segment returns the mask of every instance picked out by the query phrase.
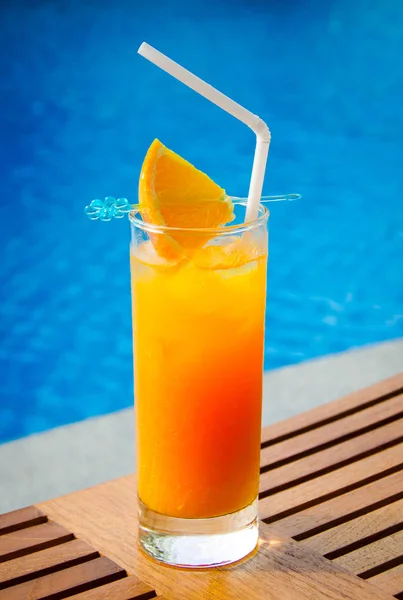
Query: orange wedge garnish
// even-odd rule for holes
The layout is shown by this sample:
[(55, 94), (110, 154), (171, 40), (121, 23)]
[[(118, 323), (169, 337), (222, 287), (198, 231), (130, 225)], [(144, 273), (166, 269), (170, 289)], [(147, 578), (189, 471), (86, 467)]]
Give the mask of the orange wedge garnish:
[[(139, 203), (143, 220), (152, 224), (176, 228), (216, 228), (226, 224), (233, 218), (233, 206), (225, 191), (206, 175), (180, 156), (167, 148), (156, 139), (151, 145), (143, 162), (139, 184)], [(154, 234), (150, 236), (153, 244), (159, 255), (166, 258), (175, 258), (186, 251), (199, 247), (211, 237), (202, 232), (182, 231), (170, 231), (163, 234)]]

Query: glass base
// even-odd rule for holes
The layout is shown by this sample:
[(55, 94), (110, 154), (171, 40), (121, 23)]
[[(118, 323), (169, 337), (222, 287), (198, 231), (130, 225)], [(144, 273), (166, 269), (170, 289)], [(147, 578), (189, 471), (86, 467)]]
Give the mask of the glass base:
[(204, 519), (187, 519), (165, 516), (150, 510), (139, 500), (139, 541), (141, 546), (148, 555), (157, 560), (175, 566), (191, 568), (201, 568), (218, 566), (232, 563), (241, 559), (254, 550), (258, 540), (257, 498), (253, 503), (237, 512), (222, 516)]

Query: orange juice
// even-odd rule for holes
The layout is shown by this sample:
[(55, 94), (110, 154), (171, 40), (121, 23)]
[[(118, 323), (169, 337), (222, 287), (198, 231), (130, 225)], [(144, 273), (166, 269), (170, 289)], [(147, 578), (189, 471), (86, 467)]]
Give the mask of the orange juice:
[(251, 504), (258, 494), (265, 305), (266, 292), (267, 238), (259, 244), (248, 244), (240, 237), (228, 237), (198, 250), (174, 264), (157, 256), (150, 240), (131, 245), (131, 263), (135, 373), (135, 401), (137, 425), (137, 470), (139, 499), (151, 510), (163, 515), (186, 518), (209, 518), (233, 513)]

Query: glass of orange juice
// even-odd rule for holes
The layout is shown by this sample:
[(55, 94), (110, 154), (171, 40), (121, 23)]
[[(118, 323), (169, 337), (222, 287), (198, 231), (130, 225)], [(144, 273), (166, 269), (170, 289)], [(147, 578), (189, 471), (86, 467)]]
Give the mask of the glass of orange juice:
[[(141, 210), (135, 207), (130, 215), (131, 231), (131, 263), (138, 495), (139, 501), (139, 538), (142, 548), (155, 559), (178, 566), (199, 567), (222, 565), (241, 559), (255, 549), (258, 537), (257, 500), (258, 495), (267, 256), (268, 250), (268, 210), (260, 205), (258, 219), (245, 224), (246, 202), (233, 201), (235, 220), (229, 226), (213, 228), (175, 228), (152, 224), (143, 220)], [(166, 248), (184, 240), (186, 251), (168, 253)]]

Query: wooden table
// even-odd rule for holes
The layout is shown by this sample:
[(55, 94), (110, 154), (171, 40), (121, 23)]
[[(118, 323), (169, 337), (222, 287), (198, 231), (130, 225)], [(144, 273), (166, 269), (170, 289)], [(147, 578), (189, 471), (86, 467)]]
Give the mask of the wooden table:
[(156, 597), (168, 599), (232, 599), (329, 600), (336, 599), (369, 600), (403, 599), (403, 374), (384, 382), (265, 429), (262, 440), (260, 496), (261, 534), (258, 549), (251, 557), (234, 565), (213, 570), (189, 571), (158, 565), (146, 557), (137, 547), (135, 476), (130, 476), (5, 515), (0, 517), (0, 600), (55, 600), (73, 596), (74, 600), (143, 600)]

